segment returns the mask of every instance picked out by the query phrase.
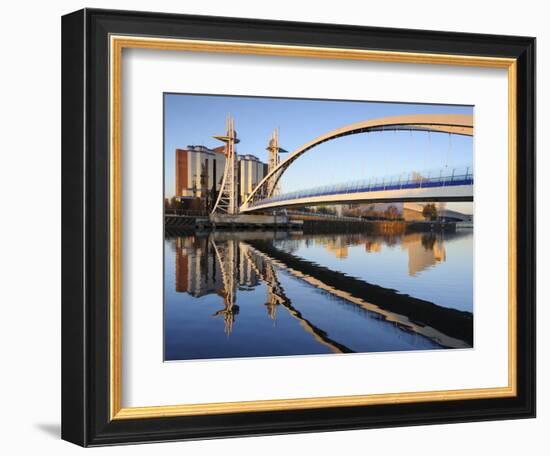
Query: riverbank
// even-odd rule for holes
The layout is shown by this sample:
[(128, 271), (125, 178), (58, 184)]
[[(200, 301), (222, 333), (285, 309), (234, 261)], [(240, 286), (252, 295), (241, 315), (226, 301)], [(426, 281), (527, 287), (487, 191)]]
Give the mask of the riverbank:
[(420, 222), (371, 220), (353, 221), (307, 220), (306, 220), (303, 223), (303, 230), (304, 234), (329, 233), (357, 233), (380, 234), (403, 234), (413, 232), (454, 232), (456, 229), (456, 223), (452, 222), (447, 223), (435, 222)]
[(372, 220), (347, 218), (339, 219), (327, 219), (278, 215), (276, 216), (263, 215), (227, 217), (188, 216), (166, 215), (165, 220), (165, 231), (169, 233), (188, 233), (219, 230), (235, 231), (246, 230), (262, 230), (301, 231), (306, 234), (351, 233), (396, 234), (403, 234), (413, 232), (455, 232), (457, 227), (455, 222), (384, 220)]
[(303, 220), (291, 219), (286, 215), (243, 214), (228, 216), (215, 215), (205, 216), (198, 216), (176, 215), (171, 214), (164, 217), (165, 229), (168, 232), (189, 232), (223, 230), (232, 231), (255, 230), (302, 230)]

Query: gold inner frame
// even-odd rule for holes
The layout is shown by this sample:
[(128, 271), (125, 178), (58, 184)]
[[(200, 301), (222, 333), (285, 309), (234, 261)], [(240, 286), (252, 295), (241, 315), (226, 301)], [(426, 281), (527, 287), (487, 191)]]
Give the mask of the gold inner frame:
[[(517, 266), (516, 239), (517, 234), (516, 219), (516, 189), (517, 171), (516, 167), (517, 71), (517, 59), (476, 56), (397, 52), (335, 48), (177, 39), (111, 35), (110, 40), (110, 274), (110, 408), (111, 419), (127, 419), (203, 415), (228, 413), (306, 409), (365, 405), (511, 397), (517, 395), (517, 342), (516, 325), (517, 309), (516, 270)], [(304, 398), (142, 407), (122, 407), (121, 337), (122, 323), (122, 269), (121, 242), (122, 231), (121, 136), (122, 52), (125, 48), (280, 56), (325, 59), (354, 60), (498, 68), (508, 69), (508, 77), (508, 283), (508, 385), (504, 387), (418, 392)]]

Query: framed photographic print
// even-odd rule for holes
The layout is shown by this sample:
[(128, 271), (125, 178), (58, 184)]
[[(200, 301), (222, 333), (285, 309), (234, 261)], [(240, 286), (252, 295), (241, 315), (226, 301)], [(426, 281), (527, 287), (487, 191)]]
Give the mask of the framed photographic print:
[(62, 176), (63, 180), (62, 437), (81, 446), (535, 417), (535, 145), (535, 38), (86, 9), (62, 17)]

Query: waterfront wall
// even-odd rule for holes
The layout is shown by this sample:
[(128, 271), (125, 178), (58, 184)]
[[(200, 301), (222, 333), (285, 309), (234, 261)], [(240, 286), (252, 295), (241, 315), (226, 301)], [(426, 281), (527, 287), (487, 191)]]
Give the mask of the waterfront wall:
[(456, 232), (456, 223), (449, 223), (418, 221), (409, 222), (405, 221), (371, 220), (338, 220), (309, 218), (305, 220), (300, 220), (294, 217), (290, 219), (283, 215), (278, 216), (260, 215), (241, 215), (229, 218), (218, 216), (205, 217), (175, 216), (165, 216), (165, 229), (167, 233), (180, 232), (191, 232), (216, 229), (242, 230), (251, 229), (274, 229), (278, 230), (293, 229), (298, 229), (307, 234), (352, 233), (365, 233), (398, 235), (413, 232)]
[(209, 230), (227, 230), (232, 231), (262, 229), (287, 230), (293, 229), (301, 231), (303, 222), (296, 219), (291, 220), (285, 215), (280, 215), (242, 214), (231, 216), (211, 215), (207, 217), (181, 216), (169, 214), (164, 216), (165, 229), (166, 233), (187, 232), (191, 232)]

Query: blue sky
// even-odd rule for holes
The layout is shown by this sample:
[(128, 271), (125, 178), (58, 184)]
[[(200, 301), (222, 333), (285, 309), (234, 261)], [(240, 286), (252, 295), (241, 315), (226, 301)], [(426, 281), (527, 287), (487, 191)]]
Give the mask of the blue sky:
[[(222, 145), (212, 137), (224, 133), (226, 116), (229, 112), (235, 119), (235, 126), (240, 142), (237, 146), (238, 154), (254, 154), (266, 163), (267, 157), (266, 145), (274, 128), (279, 128), (281, 146), (290, 152), (314, 138), (330, 130), (363, 120), (395, 115), (427, 113), (454, 113), (473, 114), (473, 106), (461, 106), (371, 102), (268, 98), (175, 94), (165, 94), (165, 195), (170, 196), (174, 195), (175, 180), (174, 157), (176, 148), (182, 148), (190, 144), (214, 147)], [(367, 178), (398, 174), (403, 172), (473, 164), (473, 145), (472, 138), (454, 135), (419, 132), (393, 132), (387, 131), (354, 135), (333, 140), (316, 147), (299, 158), (281, 178), (282, 192), (291, 191)]]

